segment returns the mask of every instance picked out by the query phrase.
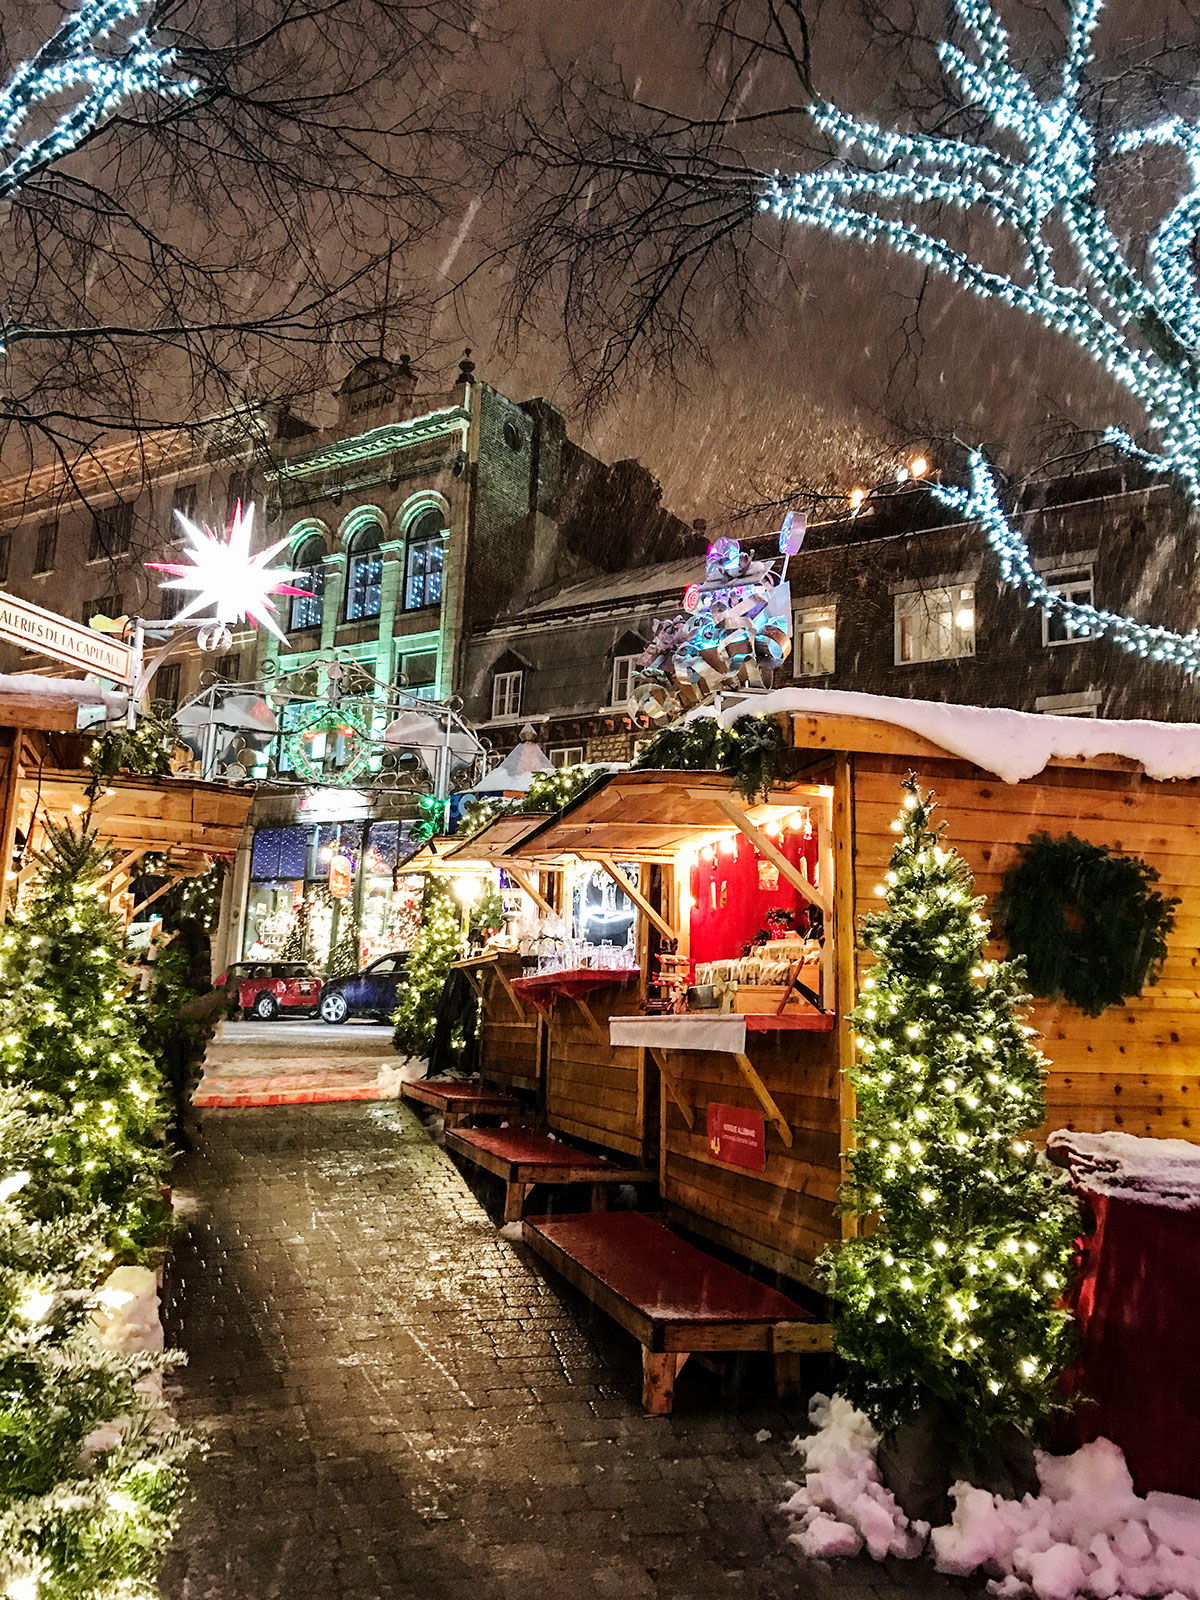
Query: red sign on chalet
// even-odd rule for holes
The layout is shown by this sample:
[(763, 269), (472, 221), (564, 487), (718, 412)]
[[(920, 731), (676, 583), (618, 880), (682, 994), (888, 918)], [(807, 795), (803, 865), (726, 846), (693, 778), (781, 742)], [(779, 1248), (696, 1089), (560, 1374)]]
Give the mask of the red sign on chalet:
[(709, 1152), (717, 1161), (754, 1171), (764, 1171), (766, 1162), (764, 1117), (760, 1111), (711, 1102), (707, 1108), (707, 1135)]

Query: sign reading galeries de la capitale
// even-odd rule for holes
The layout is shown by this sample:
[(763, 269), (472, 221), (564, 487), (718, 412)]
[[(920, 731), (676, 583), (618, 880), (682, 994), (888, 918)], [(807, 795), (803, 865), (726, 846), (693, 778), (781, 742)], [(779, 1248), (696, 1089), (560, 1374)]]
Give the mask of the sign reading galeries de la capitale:
[(96, 674), (126, 687), (131, 686), (133, 675), (133, 652), (128, 645), (0, 590), (0, 638), (19, 645), (26, 649)]

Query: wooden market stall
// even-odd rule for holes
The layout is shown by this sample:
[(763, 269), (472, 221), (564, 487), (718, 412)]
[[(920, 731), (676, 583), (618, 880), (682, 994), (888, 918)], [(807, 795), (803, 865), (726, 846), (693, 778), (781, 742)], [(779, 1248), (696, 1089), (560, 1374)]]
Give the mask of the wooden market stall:
[[(609, 1002), (609, 1049), (564, 1007), (551, 1021), (546, 1102), (550, 1124), (602, 1140), (657, 1115), (659, 1181), (668, 1216), (691, 1232), (800, 1283), (817, 1284), (816, 1261), (844, 1232), (836, 1202), (855, 1108), (846, 1073), (856, 1047), (850, 1022), (864, 959), (855, 939), (859, 918), (876, 908), (908, 773), (936, 791), (949, 843), (965, 857), (989, 903), (1033, 833), (1068, 834), (1142, 858), (1160, 873), (1162, 892), (1180, 901), (1160, 979), (1143, 993), (1092, 1018), (1066, 1003), (1037, 1002), (1031, 1015), (1048, 1062), (1048, 1128), (1105, 1129), (1196, 1139), (1200, 1069), (1200, 729), (1095, 722), (810, 691), (785, 691), (753, 704), (780, 717), (790, 746), (785, 773), (764, 803), (750, 807), (716, 774), (641, 771), (615, 775), (510, 849), (514, 860), (537, 849), (603, 862), (625, 861), (659, 877), (654, 914), (672, 926), (707, 1004), (718, 990), (718, 1008), (677, 1015), (640, 1015), (636, 996), (603, 991), (588, 1003), (599, 1023)], [(788, 972), (804, 989), (742, 956), (743, 940), (760, 911), (734, 902), (733, 884), (746, 884), (746, 850), (774, 898), (789, 890), (821, 914), (810, 918), (810, 940)], [(804, 867), (788, 842), (789, 818), (801, 837)], [(715, 946), (724, 925), (728, 948)]]

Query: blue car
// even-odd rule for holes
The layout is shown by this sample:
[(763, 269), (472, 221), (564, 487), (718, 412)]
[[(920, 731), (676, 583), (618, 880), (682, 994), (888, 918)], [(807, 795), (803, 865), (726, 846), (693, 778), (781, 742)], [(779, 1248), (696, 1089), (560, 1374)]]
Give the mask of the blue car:
[(407, 975), (408, 952), (402, 951), (378, 957), (356, 974), (327, 980), (320, 993), (317, 1011), (324, 1022), (332, 1024), (341, 1023), (354, 1016), (388, 1020), (396, 1007), (398, 990)]

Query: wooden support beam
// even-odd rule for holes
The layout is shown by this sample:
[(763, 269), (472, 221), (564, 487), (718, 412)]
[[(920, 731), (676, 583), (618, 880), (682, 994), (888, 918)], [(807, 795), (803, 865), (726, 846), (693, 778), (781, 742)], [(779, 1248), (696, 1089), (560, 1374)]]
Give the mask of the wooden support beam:
[(183, 875), (179, 875), (169, 879), (144, 900), (138, 903), (133, 909), (135, 916), (142, 912), (178, 883)]
[(0, 805), (0, 924), (4, 920), (7, 910), (8, 887), (15, 841), (21, 772), (22, 734), (14, 727), (10, 731), (11, 737)]
[(715, 801), (722, 811), (765, 858), (774, 864), (785, 879), (809, 902), (819, 907), (827, 921), (832, 919), (832, 906), (827, 891), (828, 886), (819, 890), (784, 855), (763, 831), (759, 829), (730, 797), (718, 794)]
[(511, 1003), (520, 1023), (526, 1023), (527, 1017), (523, 1004), (513, 988), (509, 979), (497, 963), (495, 967), (495, 975)]
[(774, 1125), (783, 1143), (790, 1148), (793, 1143), (793, 1134), (784, 1116), (749, 1059), (744, 1053), (733, 1052), (734, 1059), (760, 1105), (767, 1120)]
[(597, 1041), (606, 1045), (610, 1043), (607, 1030), (602, 1030), (595, 1016), (584, 998), (576, 995), (571, 997), (574, 1003), (588, 1024)]
[(688, 1358), (688, 1352), (654, 1352), (643, 1345), (643, 1384), (642, 1401), (644, 1409), (651, 1415), (669, 1415), (673, 1406), (675, 1379)]
[(654, 908), (638, 886), (632, 883), (620, 869), (611, 857), (597, 853), (584, 856), (585, 860), (593, 861), (604, 869), (617, 885), (662, 935), (674, 943), (678, 942), (678, 931)]
[(659, 1047), (650, 1047), (650, 1053), (659, 1069), (664, 1086), (680, 1111), (689, 1131), (694, 1130), (694, 1114), (692, 1109), (683, 1098), (675, 1081), (672, 1070), (666, 1063), (664, 1050)]
[[(855, 756), (840, 753), (834, 758), (833, 844), (836, 856), (834, 881), (835, 917), (825, 925), (827, 945), (832, 939), (835, 956), (836, 1014), (841, 1179), (844, 1185), (851, 1179), (850, 1157), (857, 1108), (855, 1091), (850, 1075), (856, 1060), (855, 1030), (849, 1018), (857, 999), (857, 953), (856, 949), (853, 786)], [(842, 1239), (854, 1238), (859, 1232), (858, 1219), (846, 1211), (841, 1218)]]
[(95, 888), (103, 888), (116, 881), (118, 877), (130, 868), (147, 853), (149, 847), (143, 846), (128, 852), (119, 863), (98, 879)]
[(830, 909), (824, 912), (824, 933), (820, 953), (820, 992), (822, 1005), (828, 1013), (836, 1009), (835, 921), (836, 877), (834, 862), (833, 807), (832, 796), (819, 796), (814, 807), (817, 817), (818, 871), (821, 883), (830, 900)]
[(536, 905), (543, 915), (550, 916), (555, 914), (551, 905), (534, 885), (527, 872), (506, 862), (502, 869)]

